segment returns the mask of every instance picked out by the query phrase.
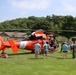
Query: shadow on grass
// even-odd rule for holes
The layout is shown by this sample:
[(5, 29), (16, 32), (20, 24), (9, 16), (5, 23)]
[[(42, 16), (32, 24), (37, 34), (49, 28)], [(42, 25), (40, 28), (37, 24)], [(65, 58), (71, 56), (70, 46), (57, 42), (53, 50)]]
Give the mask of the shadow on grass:
[(58, 58), (60, 57), (54, 56), (49, 56), (48, 57), (54, 58)]
[(60, 59), (73, 59), (69, 57), (66, 58), (54, 56), (48, 56), (48, 57)]
[(33, 60), (44, 59), (42, 58), (29, 58), (27, 59)]
[(24, 53), (26, 52), (22, 53), (16, 53), (8, 54), (8, 56), (19, 55), (23, 55), (32, 54), (34, 53), (28, 52)]
[(59, 59), (73, 59), (71, 58), (56, 58)]

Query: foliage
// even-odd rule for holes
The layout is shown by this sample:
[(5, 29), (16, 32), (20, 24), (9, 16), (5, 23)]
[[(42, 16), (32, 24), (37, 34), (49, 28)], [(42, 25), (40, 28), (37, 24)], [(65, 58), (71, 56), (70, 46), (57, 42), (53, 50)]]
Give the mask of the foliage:
[[(11, 20), (7, 20), (3, 22), (0, 23), (0, 31), (3, 31), (4, 29), (8, 30), (15, 29), (35, 29), (36, 31), (36, 29), (51, 30), (71, 30), (76, 31), (76, 17), (74, 17), (70, 15), (65, 16), (51, 15), (53, 16), (48, 15), (45, 17), (40, 17), (30, 16), (27, 18), (19, 18)], [(71, 37), (72, 33), (71, 31), (71, 33), (67, 32), (56, 32), (54, 33), (63, 35), (69, 39)], [(29, 32), (30, 34), (30, 31), (26, 31)]]
[(64, 36), (60, 36), (56, 37), (57, 41), (61, 42), (64, 41), (68, 41), (68, 39)]

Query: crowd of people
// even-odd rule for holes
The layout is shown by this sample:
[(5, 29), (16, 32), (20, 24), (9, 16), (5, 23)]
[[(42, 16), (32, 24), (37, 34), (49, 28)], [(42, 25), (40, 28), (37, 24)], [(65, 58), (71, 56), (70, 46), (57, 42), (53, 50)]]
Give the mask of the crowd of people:
[(43, 58), (47, 58), (47, 57), (50, 52), (51, 50), (51, 52), (56, 51), (57, 47), (57, 45), (56, 41), (52, 39), (53, 40), (49, 39), (49, 41), (48, 41), (44, 39), (43, 40), (43, 47), (41, 51), (41, 45), (39, 41), (35, 44), (34, 49), (35, 47), (35, 58), (38, 58), (38, 54), (40, 53), (43, 54)]
[(63, 41), (61, 45), (61, 50), (59, 51), (64, 53), (64, 54), (63, 58), (64, 56), (67, 57), (68, 53), (69, 49), (70, 50), (72, 54), (72, 56), (73, 60), (76, 56), (76, 41), (72, 41), (68, 43)]
[[(71, 51), (73, 60), (76, 57), (76, 41), (73, 42), (73, 41), (72, 41), (68, 43), (68, 42), (64, 41), (61, 43), (61, 49), (60, 49), (60, 53), (62, 53), (63, 58), (67, 58), (68, 55), (69, 49)], [(44, 45), (43, 45), (43, 57), (45, 58), (46, 57), (46, 59), (49, 53), (49, 51), (52, 51), (52, 46), (54, 48), (54, 51), (57, 51), (55, 50), (57, 48), (57, 45), (55, 41), (54, 42), (52, 41), (51, 44), (50, 44), (46, 41), (44, 42)], [(41, 52), (41, 50), (40, 50), (41, 47), (40, 44), (38, 42), (35, 44), (35, 57), (38, 58), (38, 54), (39, 54), (39, 52)], [(36, 47), (36, 46), (38, 46)], [(51, 50), (50, 50), (51, 49)]]
[[(35, 58), (39, 59), (38, 58), (38, 54), (41, 54), (39, 53), (43, 54), (43, 58), (47, 58), (47, 57), (51, 50), (52, 51), (56, 51), (57, 47), (57, 44), (53, 39), (50, 44), (49, 42), (45, 40), (42, 42), (44, 42), (43, 46), (43, 50), (41, 50), (41, 45), (39, 41), (35, 43), (37, 44), (34, 45), (35, 53)], [(60, 53), (63, 53), (63, 58), (67, 58), (68, 54), (69, 49), (70, 50), (72, 54), (72, 56), (73, 60), (76, 56), (76, 41), (73, 42), (72, 40), (69, 44), (65, 41), (62, 41), (61, 46)], [(0, 52), (0, 57), (4, 58), (8, 58), (8, 54), (4, 51), (6, 50), (2, 50), (1, 54)]]

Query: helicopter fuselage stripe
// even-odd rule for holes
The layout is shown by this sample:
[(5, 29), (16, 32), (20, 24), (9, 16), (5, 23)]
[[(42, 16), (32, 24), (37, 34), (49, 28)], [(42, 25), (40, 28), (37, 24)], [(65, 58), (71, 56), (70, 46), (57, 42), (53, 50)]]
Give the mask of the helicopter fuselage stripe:
[(21, 41), (20, 44), (19, 48), (24, 49), (26, 47), (27, 43), (27, 41)]

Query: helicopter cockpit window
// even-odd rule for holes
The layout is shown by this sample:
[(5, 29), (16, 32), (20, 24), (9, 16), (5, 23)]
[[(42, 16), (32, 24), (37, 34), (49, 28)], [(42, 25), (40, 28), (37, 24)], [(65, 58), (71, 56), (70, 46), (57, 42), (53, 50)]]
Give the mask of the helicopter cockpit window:
[(32, 35), (29, 37), (29, 40), (33, 40), (42, 39), (42, 36), (38, 36)]
[(36, 38), (36, 36), (34, 35), (32, 35), (28, 38), (31, 40), (35, 40)]
[(43, 38), (44, 37), (40, 36), (31, 35), (29, 36), (28, 37), (24, 39), (24, 41), (28, 40), (32, 40), (43, 39)]

